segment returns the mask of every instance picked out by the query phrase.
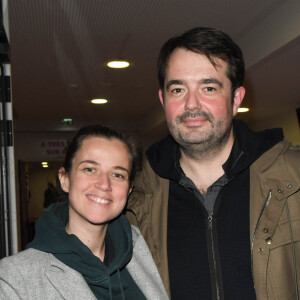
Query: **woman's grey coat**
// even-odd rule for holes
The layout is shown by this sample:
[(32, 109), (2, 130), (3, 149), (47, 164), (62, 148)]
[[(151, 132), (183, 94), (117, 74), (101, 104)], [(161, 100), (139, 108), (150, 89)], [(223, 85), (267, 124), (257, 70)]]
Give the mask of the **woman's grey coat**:
[[(5, 258), (0, 261), (0, 299), (10, 300), (11, 299), (45, 300), (50, 299), (89, 300), (96, 299), (88, 285), (81, 274), (67, 266), (57, 259), (51, 254), (33, 249), (28, 249), (13, 256)], [(153, 260), (150, 252), (138, 228), (132, 225), (133, 252), (133, 256), (127, 268), (133, 278), (147, 299), (160, 300), (169, 299)]]

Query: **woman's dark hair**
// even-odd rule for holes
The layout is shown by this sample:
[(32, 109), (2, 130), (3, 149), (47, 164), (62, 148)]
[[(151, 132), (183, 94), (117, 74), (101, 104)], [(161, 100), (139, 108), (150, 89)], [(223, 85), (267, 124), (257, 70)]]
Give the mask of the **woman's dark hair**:
[(243, 55), (241, 50), (237, 44), (225, 33), (217, 29), (205, 27), (197, 27), (199, 28), (194, 28), (186, 32), (179, 36), (174, 37), (170, 39), (162, 46), (157, 63), (158, 73), (158, 77), (160, 89), (164, 92), (164, 88), (167, 65), (171, 55), (175, 49), (180, 48), (186, 49), (206, 56), (215, 67), (216, 65), (214, 58), (222, 59), (228, 63), (227, 75), (231, 82), (232, 88), (232, 96), (237, 88), (243, 85), (245, 69)]
[(65, 173), (69, 173), (72, 167), (73, 160), (76, 154), (80, 148), (84, 140), (91, 137), (98, 137), (105, 138), (109, 140), (116, 139), (122, 142), (126, 145), (128, 149), (131, 162), (131, 171), (129, 176), (129, 180), (130, 184), (132, 183), (138, 168), (139, 164), (139, 153), (137, 149), (136, 144), (131, 136), (126, 135), (121, 133), (110, 127), (101, 125), (95, 125), (91, 126), (82, 127), (73, 138), (69, 144), (67, 148), (66, 153), (64, 164)]

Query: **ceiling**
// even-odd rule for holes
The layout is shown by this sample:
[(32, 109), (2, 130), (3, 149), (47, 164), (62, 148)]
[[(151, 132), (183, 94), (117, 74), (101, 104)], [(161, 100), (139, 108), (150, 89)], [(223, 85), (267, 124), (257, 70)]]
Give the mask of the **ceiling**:
[[(56, 132), (77, 130), (84, 125), (99, 123), (107, 124), (122, 130), (137, 131), (143, 138), (156, 139), (166, 134), (164, 115), (158, 99), (158, 85), (156, 75), (156, 60), (161, 46), (168, 39), (193, 27), (202, 26), (216, 27), (228, 33), (241, 47), (244, 52), (247, 70), (245, 106), (250, 106), (250, 112), (239, 117), (251, 123), (295, 109), (300, 105), (300, 0), (202, 0), (13, 0), (9, 0), (7, 7), (9, 22), (7, 29), (10, 46), (11, 76), (14, 127), (15, 133)], [(131, 66), (126, 69), (113, 70), (106, 67), (107, 60), (125, 58), (131, 62)], [(90, 98), (109, 98), (108, 104), (95, 106), (89, 103)], [(75, 121), (71, 127), (61, 123), (63, 118), (71, 118)]]

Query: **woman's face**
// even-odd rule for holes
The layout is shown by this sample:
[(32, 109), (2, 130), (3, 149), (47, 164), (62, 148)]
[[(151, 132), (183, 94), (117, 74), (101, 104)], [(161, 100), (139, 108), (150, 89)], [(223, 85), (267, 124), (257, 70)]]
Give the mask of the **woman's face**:
[(103, 224), (117, 217), (124, 209), (129, 191), (129, 175), (131, 171), (131, 162), (128, 149), (124, 143), (117, 139), (108, 139), (100, 137), (88, 137), (83, 142), (73, 160), (72, 167), (68, 175), (65, 173), (63, 168), (59, 171), (59, 176), (62, 188), (65, 192), (69, 193), (69, 223), (84, 224), (89, 223), (98, 225)]

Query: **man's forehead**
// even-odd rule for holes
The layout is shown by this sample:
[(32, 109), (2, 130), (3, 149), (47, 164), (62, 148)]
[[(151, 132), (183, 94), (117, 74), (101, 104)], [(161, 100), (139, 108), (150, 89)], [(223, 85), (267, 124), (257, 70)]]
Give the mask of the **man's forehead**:
[[(170, 71), (173, 72), (176, 68), (182, 66), (184, 69), (186, 59), (195, 60), (193, 65), (197, 66), (199, 63), (199, 66), (203, 64), (204, 69), (205, 65), (209, 68), (212, 67), (220, 74), (224, 74), (229, 80), (228, 73), (228, 69), (229, 65), (228, 62), (216, 56), (212, 56), (208, 57), (206, 55), (192, 51), (182, 48), (177, 48), (171, 54), (166, 67), (166, 80), (170, 75)], [(168, 78), (171, 79), (181, 79), (179, 78)], [(190, 71), (186, 68), (188, 73)]]
[(201, 60), (209, 62), (210, 64), (216, 68), (221, 68), (229, 66), (227, 60), (225, 60), (217, 56), (211, 55), (206, 55), (206, 54), (194, 51), (184, 48), (176, 48), (170, 55), (169, 59), (167, 63), (167, 68), (175, 62), (177, 62), (183, 58), (184, 57), (192, 57), (201, 59)]

